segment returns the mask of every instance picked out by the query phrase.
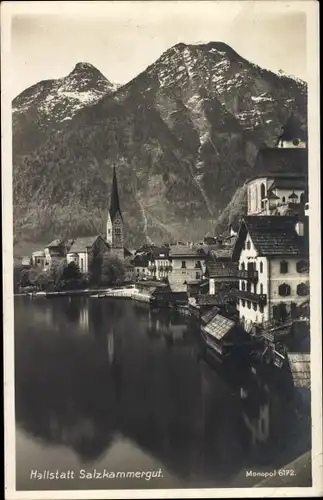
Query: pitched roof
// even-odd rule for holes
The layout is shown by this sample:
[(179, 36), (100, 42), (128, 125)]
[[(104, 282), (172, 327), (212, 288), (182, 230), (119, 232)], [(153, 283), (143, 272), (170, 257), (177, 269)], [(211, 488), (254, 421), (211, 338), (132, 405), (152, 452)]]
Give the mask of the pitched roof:
[(267, 197), (269, 200), (272, 199), (280, 199), (277, 195), (270, 190), (268, 190)]
[(303, 217), (302, 220), (304, 223), (304, 232), (305, 236), (299, 236), (296, 231), (296, 225), (300, 218), (296, 216), (245, 216), (242, 220), (237, 240), (234, 248), (233, 257), (237, 261), (248, 231), (256, 249), (260, 255), (273, 256), (277, 256), (304, 255), (308, 254), (308, 217)]
[(101, 237), (97, 235), (96, 236), (82, 237), (77, 238), (74, 242), (68, 253), (77, 253), (86, 251), (89, 247), (90, 249), (96, 241), (96, 240)]
[(33, 258), (34, 257), (44, 257), (45, 255), (45, 254), (44, 250), (39, 250), (32, 253)]
[(169, 254), (169, 250), (170, 251), (168, 247), (161, 246), (161, 247), (152, 246), (151, 248), (151, 252), (154, 258), (168, 258)]
[(298, 178), (292, 176), (288, 178), (286, 178), (278, 177), (273, 183), (270, 187), (270, 190), (279, 189), (294, 189), (299, 190), (306, 189), (307, 184), (307, 180), (305, 176)]
[(237, 324), (232, 320), (225, 317), (220, 314), (217, 314), (212, 318), (210, 322), (206, 324), (203, 328), (206, 333), (218, 340), (222, 340), (226, 337), (236, 337), (237, 340), (242, 342), (248, 339), (249, 340), (248, 334)]
[(170, 245), (170, 254), (172, 257), (189, 256), (197, 256), (197, 257), (202, 255), (205, 253), (203, 249), (204, 248), (198, 248), (194, 246), (184, 245)]
[(233, 262), (207, 262), (206, 265), (206, 269), (207, 273), (210, 278), (221, 277), (228, 277), (237, 278), (238, 270), (238, 268), (237, 263)]
[(113, 221), (118, 211), (122, 219), (122, 215), (119, 201), (118, 188), (117, 183), (116, 170), (114, 166), (113, 169), (113, 175), (111, 192), (110, 213), (111, 220)]
[(306, 176), (308, 171), (308, 153), (306, 148), (263, 148), (259, 150), (255, 163), (254, 170), (257, 174), (248, 180), (247, 183), (256, 178), (261, 176), (274, 178), (278, 177), (285, 178), (299, 177)]
[(47, 248), (55, 247), (64, 246), (64, 244), (63, 240), (59, 239), (56, 239), (54, 240), (47, 245)]
[(213, 249), (210, 251), (210, 255), (216, 260), (230, 260), (232, 255), (232, 247), (227, 247), (225, 248), (217, 248)]
[(201, 320), (203, 324), (206, 324), (212, 320), (220, 311), (220, 309), (216, 306), (213, 307), (202, 315)]
[(134, 266), (145, 267), (149, 266), (148, 265), (149, 259), (148, 255), (139, 255), (139, 254), (131, 258), (131, 261)]

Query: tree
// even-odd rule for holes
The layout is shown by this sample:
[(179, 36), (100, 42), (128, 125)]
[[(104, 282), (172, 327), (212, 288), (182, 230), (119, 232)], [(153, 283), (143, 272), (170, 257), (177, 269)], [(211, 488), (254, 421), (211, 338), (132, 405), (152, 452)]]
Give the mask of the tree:
[(105, 254), (103, 257), (101, 273), (101, 283), (105, 285), (109, 285), (114, 284), (118, 282), (123, 282), (125, 274), (125, 269), (124, 265), (120, 260), (109, 254)]

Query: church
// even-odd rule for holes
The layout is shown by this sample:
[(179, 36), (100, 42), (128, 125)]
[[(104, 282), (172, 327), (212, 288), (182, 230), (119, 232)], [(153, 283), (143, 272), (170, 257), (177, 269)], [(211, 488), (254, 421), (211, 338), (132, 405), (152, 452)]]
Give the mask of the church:
[(67, 252), (66, 257), (67, 264), (73, 262), (79, 266), (81, 272), (85, 274), (90, 271), (92, 263), (96, 256), (100, 255), (110, 255), (117, 258), (122, 261), (131, 254), (128, 250), (124, 248), (124, 226), (122, 214), (120, 207), (116, 170), (114, 166), (113, 172), (110, 207), (108, 215), (106, 234), (106, 238), (99, 235), (83, 237), (80, 237), (75, 240)]
[(111, 250), (111, 254), (120, 260), (123, 261), (125, 257), (124, 240), (124, 227), (123, 218), (120, 206), (118, 189), (116, 171), (115, 167), (113, 167), (113, 174), (110, 207), (108, 215), (107, 226), (107, 232), (106, 241), (109, 246)]

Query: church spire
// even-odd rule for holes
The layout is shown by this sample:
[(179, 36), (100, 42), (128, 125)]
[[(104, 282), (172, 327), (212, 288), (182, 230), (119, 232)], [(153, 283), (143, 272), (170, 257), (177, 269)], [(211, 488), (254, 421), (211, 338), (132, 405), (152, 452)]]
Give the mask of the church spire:
[(110, 212), (111, 222), (115, 219), (116, 214), (119, 213), (121, 218), (123, 218), (122, 217), (119, 200), (118, 190), (116, 172), (115, 165), (113, 168), (113, 176), (111, 193)]

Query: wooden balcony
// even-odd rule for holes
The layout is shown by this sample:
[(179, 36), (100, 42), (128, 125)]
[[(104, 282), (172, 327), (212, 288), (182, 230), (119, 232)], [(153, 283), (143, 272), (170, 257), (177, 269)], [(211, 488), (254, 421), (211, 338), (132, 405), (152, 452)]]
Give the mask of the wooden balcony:
[(258, 280), (258, 271), (256, 270), (238, 270), (238, 279), (247, 280), (249, 280), (253, 282), (257, 282)]
[(267, 301), (267, 295), (265, 294), (256, 294), (251, 292), (239, 290), (236, 293), (237, 298), (243, 299), (252, 302), (256, 303), (260, 305), (266, 305)]

